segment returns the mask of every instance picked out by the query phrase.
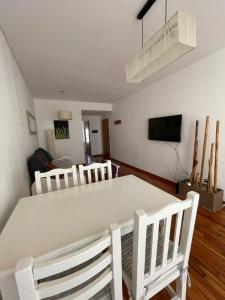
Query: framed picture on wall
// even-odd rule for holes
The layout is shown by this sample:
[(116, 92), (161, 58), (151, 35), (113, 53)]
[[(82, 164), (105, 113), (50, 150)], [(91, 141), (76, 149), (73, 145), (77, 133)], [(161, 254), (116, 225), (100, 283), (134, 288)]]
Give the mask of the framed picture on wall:
[(35, 118), (29, 111), (26, 111), (27, 119), (29, 134), (32, 135), (36, 135), (37, 133), (36, 119)]
[(55, 120), (54, 122), (55, 138), (56, 139), (68, 139), (70, 138), (69, 133), (69, 122), (67, 121), (63, 121)]

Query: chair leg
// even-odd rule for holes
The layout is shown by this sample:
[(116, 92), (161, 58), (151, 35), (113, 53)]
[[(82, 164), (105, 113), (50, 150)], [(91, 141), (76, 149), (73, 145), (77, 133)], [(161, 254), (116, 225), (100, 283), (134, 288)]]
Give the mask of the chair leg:
[(186, 300), (187, 286), (187, 270), (182, 270), (180, 276), (176, 281), (176, 290), (178, 297), (182, 300)]
[(171, 298), (172, 299), (176, 298), (174, 299), (176, 299), (177, 294), (175, 290), (173, 289), (171, 285), (168, 285), (166, 288), (167, 291)]

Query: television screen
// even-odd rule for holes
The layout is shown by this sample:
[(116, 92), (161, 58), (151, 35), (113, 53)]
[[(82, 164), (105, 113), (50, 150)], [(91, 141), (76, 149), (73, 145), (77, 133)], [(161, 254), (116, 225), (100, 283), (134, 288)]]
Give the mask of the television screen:
[(180, 142), (181, 140), (181, 133), (182, 115), (172, 115), (174, 116), (169, 116), (149, 119), (149, 130), (148, 134), (149, 140), (167, 141), (170, 142)]

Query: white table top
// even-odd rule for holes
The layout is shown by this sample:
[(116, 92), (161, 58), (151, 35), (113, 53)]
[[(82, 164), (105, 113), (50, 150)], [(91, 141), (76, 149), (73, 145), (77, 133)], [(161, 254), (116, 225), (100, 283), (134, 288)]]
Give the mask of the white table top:
[(122, 224), (132, 219), (135, 211), (142, 208), (147, 211), (154, 211), (167, 204), (179, 200), (175, 197), (132, 175), (122, 177), (118, 178), (72, 188), (35, 196), (23, 198), (19, 201), (4, 229), (0, 236), (0, 271), (15, 267), (16, 264), (19, 259), (31, 256), (36, 257), (65, 246), (66, 245), (95, 234), (108, 228), (110, 224), (115, 223)]

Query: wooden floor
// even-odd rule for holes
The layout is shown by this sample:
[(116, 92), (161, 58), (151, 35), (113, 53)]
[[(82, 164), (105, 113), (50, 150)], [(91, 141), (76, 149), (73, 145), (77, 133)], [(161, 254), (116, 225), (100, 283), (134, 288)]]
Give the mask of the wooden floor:
[[(198, 212), (192, 247), (189, 265), (189, 272), (191, 277), (192, 287), (188, 288), (187, 299), (190, 300), (204, 300), (208, 299), (213, 300), (225, 300), (225, 208), (215, 213), (210, 212), (206, 209), (200, 208)], [(135, 175), (152, 184), (172, 194), (175, 194), (175, 185), (157, 179), (153, 176), (148, 176), (137, 170), (128, 166), (121, 164), (119, 171), (119, 176), (131, 174)], [(165, 300), (170, 298), (166, 291), (163, 291), (153, 298), (153, 300)], [(127, 295), (125, 293), (125, 299), (128, 299)]]

